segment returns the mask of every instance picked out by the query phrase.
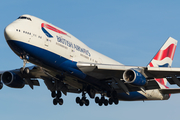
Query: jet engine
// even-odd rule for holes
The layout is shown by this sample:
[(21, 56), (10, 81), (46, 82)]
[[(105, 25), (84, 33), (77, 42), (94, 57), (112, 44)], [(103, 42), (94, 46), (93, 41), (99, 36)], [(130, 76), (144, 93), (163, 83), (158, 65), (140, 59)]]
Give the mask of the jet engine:
[(146, 79), (142, 74), (137, 71), (133, 69), (128, 69), (130, 70), (126, 70), (123, 74), (123, 78), (126, 82), (127, 83), (128, 83), (135, 86), (145, 86), (147, 84), (147, 80)]
[(9, 87), (16, 88), (23, 88), (25, 84), (24, 80), (18, 75), (12, 72), (8, 71), (4, 72), (1, 76), (1, 79), (3, 83)]

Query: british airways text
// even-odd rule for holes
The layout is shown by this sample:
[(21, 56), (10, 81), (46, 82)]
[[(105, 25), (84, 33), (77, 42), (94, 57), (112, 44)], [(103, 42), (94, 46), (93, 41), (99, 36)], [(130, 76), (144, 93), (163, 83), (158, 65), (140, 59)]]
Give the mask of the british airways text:
[(88, 50), (85, 49), (80, 47), (79, 45), (74, 44), (71, 42), (61, 37), (57, 36), (55, 37), (57, 37), (57, 41), (71, 48), (73, 48), (78, 51), (79, 51), (89, 56), (90, 58), (91, 55)]

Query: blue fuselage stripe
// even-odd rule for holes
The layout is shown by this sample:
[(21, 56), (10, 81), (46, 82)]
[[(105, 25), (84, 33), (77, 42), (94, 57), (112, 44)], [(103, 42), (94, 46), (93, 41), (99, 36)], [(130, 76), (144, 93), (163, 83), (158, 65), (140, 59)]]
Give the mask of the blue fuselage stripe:
[(128, 101), (135, 100), (146, 100), (147, 98), (143, 95), (136, 91), (132, 92), (130, 92), (129, 95), (125, 93), (120, 93), (118, 94), (118, 98), (120, 98), (122, 100), (130, 100)]

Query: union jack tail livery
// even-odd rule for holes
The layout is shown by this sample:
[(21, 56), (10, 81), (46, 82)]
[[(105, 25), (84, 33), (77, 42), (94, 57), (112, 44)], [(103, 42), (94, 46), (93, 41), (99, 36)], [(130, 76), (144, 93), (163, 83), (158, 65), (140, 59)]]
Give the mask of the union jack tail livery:
[[(177, 44), (177, 40), (176, 40), (171, 37), (169, 37), (167, 41), (165, 43), (157, 53), (155, 56), (148, 65), (148, 67), (171, 67), (172, 63), (176, 48)], [(164, 85), (168, 84), (167, 83), (167, 82), (166, 78), (160, 78), (155, 80)]]

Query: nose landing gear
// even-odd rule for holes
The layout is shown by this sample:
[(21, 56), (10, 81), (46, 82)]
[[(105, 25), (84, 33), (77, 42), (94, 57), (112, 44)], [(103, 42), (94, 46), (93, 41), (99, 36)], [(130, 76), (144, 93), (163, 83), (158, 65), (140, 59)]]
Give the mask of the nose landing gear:
[(28, 55), (23, 55), (19, 57), (23, 60), (23, 67), (21, 69), (22, 74), (23, 73), (25, 69), (26, 64), (28, 63), (29, 57)]

